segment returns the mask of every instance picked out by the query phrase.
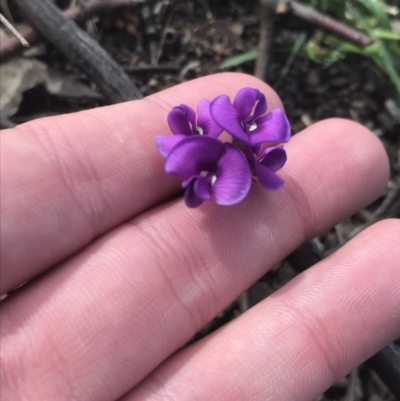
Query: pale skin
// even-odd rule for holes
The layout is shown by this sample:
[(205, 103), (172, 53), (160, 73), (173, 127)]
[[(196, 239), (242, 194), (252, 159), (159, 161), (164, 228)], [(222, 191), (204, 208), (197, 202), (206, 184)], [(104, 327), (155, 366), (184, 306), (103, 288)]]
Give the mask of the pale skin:
[(139, 101), (35, 121), (1, 133), (1, 293), (34, 279), (1, 303), (1, 387), (4, 400), (112, 401), (213, 400), (279, 401), (312, 399), (400, 334), (400, 221), (391, 219), (371, 226), (327, 259), (309, 269), (280, 290), (220, 330), (193, 345), (180, 349), (191, 337), (253, 283), (298, 246), (375, 200), (388, 183), (388, 159), (378, 139), (367, 129), (353, 122), (337, 119), (320, 122), (297, 135), (285, 146), (289, 160), (279, 174), (287, 181), (279, 192), (267, 192), (254, 184), (248, 197), (236, 206), (224, 207), (208, 202), (197, 209), (188, 209), (181, 198), (170, 200), (179, 191), (180, 181), (163, 173), (163, 159), (156, 151), (155, 135), (169, 132), (165, 117), (173, 106), (183, 103), (195, 108), (200, 99), (210, 99), (225, 93), (232, 98), (241, 87), (254, 87), (266, 94), (270, 109), (281, 105), (279, 98), (267, 85), (248, 75), (222, 74), (186, 83)]

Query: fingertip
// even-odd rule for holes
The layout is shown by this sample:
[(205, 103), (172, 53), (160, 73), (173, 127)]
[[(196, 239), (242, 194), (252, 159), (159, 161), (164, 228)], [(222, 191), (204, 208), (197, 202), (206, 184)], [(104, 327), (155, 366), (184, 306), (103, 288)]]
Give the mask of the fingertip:
[(268, 103), (268, 109), (272, 109), (278, 107), (283, 108), (282, 103), (277, 93), (268, 85), (264, 82), (253, 76), (241, 73), (233, 72), (224, 72), (195, 79), (191, 81), (180, 84), (166, 90), (147, 97), (142, 101), (146, 102), (155, 103), (166, 110), (170, 107), (174, 105), (183, 103), (195, 108), (198, 102), (204, 99), (212, 101), (216, 97), (223, 94), (227, 95), (233, 100), (239, 90), (245, 87), (250, 87), (258, 89), (266, 96)]
[(268, 84), (258, 78), (254, 76), (238, 72), (221, 72), (223, 73), (215, 74), (209, 77), (214, 80), (215, 83), (221, 82), (220, 83), (225, 86), (227, 92), (231, 90), (232, 86), (232, 82), (236, 84), (238, 88), (234, 94), (239, 90), (246, 87), (256, 88), (266, 96), (268, 103), (268, 109), (272, 109), (272, 105), (283, 108), (281, 99), (275, 90), (271, 88)]
[(370, 202), (374, 201), (376, 196), (382, 192), (386, 186), (389, 178), (390, 170), (390, 166), (387, 153), (382, 143), (376, 135), (372, 133), (369, 129), (357, 122), (338, 118), (326, 120), (333, 125), (340, 138), (347, 149), (344, 153), (343, 162), (348, 164), (348, 168), (358, 173), (360, 185), (365, 186), (371, 195)]
[(377, 244), (373, 247), (376, 249), (380, 249), (384, 255), (390, 254), (393, 250), (397, 251), (396, 257), (400, 255), (400, 248), (398, 245), (400, 242), (400, 219), (396, 218), (389, 218), (377, 222), (360, 233), (359, 236), (364, 237), (363, 242), (369, 242)]
[[(388, 157), (384, 147), (380, 140), (366, 127), (356, 122), (340, 118), (331, 118), (316, 123), (302, 132), (297, 138), (297, 134), (287, 146), (289, 153), (288, 157), (290, 161), (290, 147), (300, 140), (304, 149), (309, 147), (314, 149), (314, 161), (305, 161), (312, 164), (317, 164), (316, 159), (324, 159), (327, 169), (334, 169), (341, 172), (338, 178), (343, 196), (356, 193), (362, 196), (364, 205), (374, 201), (384, 189), (389, 179), (390, 167)], [(318, 152), (316, 145), (320, 142), (320, 146), (326, 147), (328, 141), (331, 152)], [(325, 171), (313, 173), (320, 182), (324, 184)], [(338, 185), (326, 183), (332, 190), (338, 190)], [(301, 159), (301, 154), (297, 154), (297, 158)]]
[(330, 118), (318, 122), (306, 130), (312, 135), (316, 133), (321, 137), (325, 136), (340, 146), (346, 147), (353, 152), (354, 162), (358, 162), (363, 166), (372, 164), (371, 156), (382, 167), (382, 171), (388, 179), (389, 175), (389, 161), (384, 146), (377, 136), (366, 127), (359, 123), (352, 120), (341, 118)]

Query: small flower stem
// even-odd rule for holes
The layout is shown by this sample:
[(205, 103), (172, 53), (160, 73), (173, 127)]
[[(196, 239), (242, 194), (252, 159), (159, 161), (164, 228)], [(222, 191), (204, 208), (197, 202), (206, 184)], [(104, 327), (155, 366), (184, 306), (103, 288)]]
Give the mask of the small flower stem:
[(124, 101), (142, 98), (142, 94), (120, 65), (88, 34), (62, 12), (52, 0), (14, 0), (20, 10), (32, 24), (57, 50), (61, 52), (76, 66), (90, 78), (98, 87), (100, 92), (112, 103), (118, 103)]
[(246, 145), (244, 143), (237, 139), (233, 138), (232, 141), (232, 145), (239, 149), (239, 150), (243, 151), (246, 147)]

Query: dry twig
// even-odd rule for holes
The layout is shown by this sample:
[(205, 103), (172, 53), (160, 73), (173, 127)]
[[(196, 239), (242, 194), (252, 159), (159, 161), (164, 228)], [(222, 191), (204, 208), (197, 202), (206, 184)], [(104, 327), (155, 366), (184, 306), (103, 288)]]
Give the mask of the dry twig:
[(269, 60), (270, 46), (271, 46), (273, 31), (273, 23), (274, 13), (277, 6), (278, 0), (260, 0), (261, 5), (260, 20), (260, 36), (258, 46), (258, 56), (255, 68), (255, 72), (254, 75), (265, 82), (267, 78), (267, 71)]
[(71, 19), (67, 18), (57, 6), (50, 0), (15, 0), (20, 9), (39, 32), (51, 42), (91, 79), (96, 83), (100, 90), (112, 103), (116, 103), (129, 100), (141, 98), (142, 96), (140, 92), (136, 87), (120, 65), (116, 63), (100, 45), (85, 32), (80, 29)]
[(317, 11), (311, 7), (306, 6), (296, 1), (280, 0), (260, 0), (261, 5), (260, 20), (260, 37), (258, 47), (258, 56), (255, 69), (255, 76), (265, 81), (266, 79), (269, 57), (269, 51), (272, 39), (273, 31), (273, 19), (275, 14), (282, 14), (291, 13), (296, 17), (317, 25), (321, 28), (331, 32), (348, 40), (362, 47), (364, 47), (372, 43), (373, 39), (359, 31), (352, 28), (329, 16)]
[[(141, 4), (145, 1), (143, 0), (90, 0), (83, 6), (73, 6), (67, 9), (63, 12), (65, 16), (75, 21), (79, 22), (89, 18), (94, 15), (107, 12), (112, 9), (126, 8)], [(1, 62), (4, 62), (22, 50), (22, 44), (14, 37), (7, 38), (9, 39), (4, 40), (0, 47), (0, 58)], [(37, 38), (37, 31), (32, 27), (29, 26), (22, 29), (20, 33), (28, 42), (33, 43)]]
[(364, 47), (373, 43), (374, 39), (357, 30), (352, 28), (329, 16), (316, 10), (312, 7), (306, 6), (296, 1), (280, 0), (276, 8), (276, 12), (279, 14), (291, 13), (295, 16), (301, 19), (317, 25), (318, 26), (323, 29), (333, 33), (346, 39), (361, 47)]
[(0, 13), (0, 23), (17, 39), (23, 47), (29, 47), (29, 43), (28, 42), (7, 19)]
[(371, 214), (370, 218), (364, 225), (356, 227), (349, 235), (349, 239), (353, 238), (362, 231), (368, 227), (383, 219), (390, 218), (400, 218), (400, 178), (395, 184), (379, 207)]
[(158, 65), (158, 62), (162, 54), (166, 36), (169, 26), (171, 22), (174, 11), (174, 8), (175, 4), (171, 4), (168, 9), (163, 26), (161, 31), (160, 38), (158, 46), (156, 53), (156, 62)]
[(181, 68), (180, 66), (176, 65), (157, 64), (159, 65), (129, 66), (124, 66), (124, 70), (128, 72), (155, 72), (159, 73), (162, 72), (167, 73), (165, 72), (178, 73)]

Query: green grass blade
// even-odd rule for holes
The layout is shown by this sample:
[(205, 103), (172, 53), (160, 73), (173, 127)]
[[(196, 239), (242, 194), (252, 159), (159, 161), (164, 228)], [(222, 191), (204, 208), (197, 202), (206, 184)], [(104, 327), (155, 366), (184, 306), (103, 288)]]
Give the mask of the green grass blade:
[(375, 38), (386, 40), (400, 41), (400, 33), (395, 32), (383, 29), (377, 28), (373, 30)]
[[(353, 4), (349, 4), (348, 9), (350, 13), (371, 36), (376, 38), (377, 50), (378, 54), (370, 55), (370, 56), (381, 69), (386, 72), (394, 84), (400, 97), (400, 76), (396, 68), (398, 61), (396, 56), (388, 48), (383, 41), (375, 36), (375, 30), (367, 23), (365, 19), (359, 11)], [(379, 20), (382, 25), (386, 25), (386, 22), (380, 14), (382, 10), (385, 15), (385, 17), (389, 23), (389, 30), (391, 30), (390, 23), (382, 7), (382, 3), (377, 0), (363, 0), (363, 4), (372, 9), (376, 12), (377, 17), (380, 16)], [(382, 26), (380, 27), (386, 29), (386, 26)]]
[(293, 46), (288, 58), (281, 72), (281, 76), (283, 77), (287, 74), (291, 67), (295, 59), (304, 43), (307, 36), (307, 35), (304, 31), (298, 38)]
[(390, 21), (384, 8), (384, 4), (382, 0), (358, 0), (358, 3), (367, 8), (370, 12), (370, 13), (374, 15), (378, 22), (378, 26), (382, 28), (387, 30), (391, 30), (391, 26)]
[(256, 50), (250, 50), (252, 51), (245, 52), (227, 59), (227, 60), (220, 64), (219, 69), (227, 69), (233, 67), (238, 66), (247, 62), (256, 60), (258, 56), (258, 51)]

